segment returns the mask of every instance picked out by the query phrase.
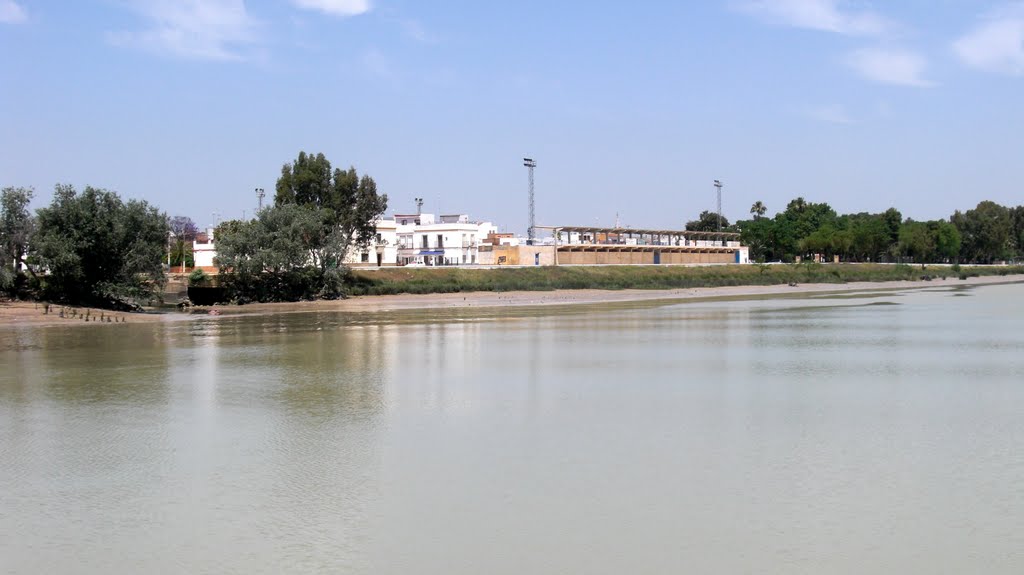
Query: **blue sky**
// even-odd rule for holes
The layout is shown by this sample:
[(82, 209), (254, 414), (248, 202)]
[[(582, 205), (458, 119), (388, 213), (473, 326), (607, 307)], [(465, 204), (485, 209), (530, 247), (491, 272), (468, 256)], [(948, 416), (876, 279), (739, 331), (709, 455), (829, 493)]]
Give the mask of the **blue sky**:
[(1024, 204), (1024, 3), (948, 0), (881, 2), (822, 0), (643, 2), (304, 0), (0, 0), (0, 185), (35, 186), (38, 206), (49, 202), (55, 182), (102, 187), (154, 203), (171, 215), (191, 215), (200, 225), (254, 211), (256, 186), (271, 194), (281, 166), (302, 151), (323, 152), (335, 165), (371, 174), (390, 199), (390, 212), (413, 210), (413, 197), (425, 197), (427, 211), (468, 213), (522, 234), (527, 221), (525, 156), (536, 158), (537, 224), (575, 225), (620, 223), (634, 227), (676, 228), (715, 204), (713, 179), (724, 181), (724, 212), (729, 219), (747, 218), (750, 204), (761, 199), (773, 214), (796, 196), (828, 202), (840, 212), (882, 210), (894, 205), (914, 219), (941, 218), (988, 198), (1008, 205)]

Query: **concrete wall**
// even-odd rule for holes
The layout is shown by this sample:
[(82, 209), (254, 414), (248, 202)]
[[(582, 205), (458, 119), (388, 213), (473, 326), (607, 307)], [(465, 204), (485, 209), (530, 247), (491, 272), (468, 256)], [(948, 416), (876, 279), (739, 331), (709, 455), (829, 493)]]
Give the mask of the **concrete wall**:
[[(558, 264), (563, 265), (616, 265), (639, 264), (654, 264), (654, 251), (559, 251), (558, 256)], [(660, 251), (660, 264), (718, 264), (735, 263), (735, 252), (720, 253), (706, 252), (699, 252), (695, 253)]]

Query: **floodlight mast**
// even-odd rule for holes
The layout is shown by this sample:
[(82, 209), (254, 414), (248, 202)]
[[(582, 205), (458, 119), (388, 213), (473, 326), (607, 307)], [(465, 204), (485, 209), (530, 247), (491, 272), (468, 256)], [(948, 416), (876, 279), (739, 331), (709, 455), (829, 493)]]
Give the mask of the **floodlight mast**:
[(529, 187), (529, 221), (527, 245), (534, 245), (535, 241), (535, 218), (534, 185), (534, 169), (537, 165), (536, 161), (530, 158), (523, 158), (524, 164), (528, 169)]
[(722, 197), (721, 192), (723, 185), (720, 180), (715, 179), (714, 182), (714, 186), (717, 190), (717, 231), (720, 232), (722, 231)]

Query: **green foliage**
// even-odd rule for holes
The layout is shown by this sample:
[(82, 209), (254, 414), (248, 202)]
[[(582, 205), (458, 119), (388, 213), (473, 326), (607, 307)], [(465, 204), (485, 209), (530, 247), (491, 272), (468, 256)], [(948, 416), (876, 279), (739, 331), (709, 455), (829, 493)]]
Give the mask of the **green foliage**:
[(30, 239), (35, 227), (35, 220), (28, 208), (34, 193), (32, 189), (7, 187), (0, 191), (0, 290), (13, 294), (16, 290), (21, 276), (21, 267), (25, 265)]
[(66, 303), (126, 309), (137, 307), (155, 297), (165, 279), (161, 264), (168, 235), (168, 221), (166, 216), (144, 201), (122, 201), (116, 193), (88, 187), (80, 195), (70, 185), (57, 185), (51, 206), (38, 210), (38, 230), (31, 243), (39, 269), (47, 272), (41, 277), (43, 298)]
[(291, 301), (302, 299), (340, 297), (343, 293), (347, 269), (342, 262), (348, 250), (365, 246), (375, 237), (376, 221), (387, 208), (387, 197), (378, 193), (374, 180), (368, 176), (359, 177), (354, 168), (332, 171), (330, 162), (321, 154), (311, 155), (301, 151), (295, 161), (284, 165), (276, 187), (275, 205), (260, 211), (254, 220), (224, 222), (215, 232), (221, 281), (229, 298), (239, 302), (256, 301)]
[(994, 261), (1008, 259), (1013, 253), (1011, 238), (1014, 228), (1013, 215), (1009, 209), (990, 201), (981, 201), (975, 208), (964, 213), (957, 210), (951, 218), (951, 222), (962, 235), (962, 243), (959, 257), (965, 261), (980, 263), (990, 263)]
[[(349, 280), (349, 292), (354, 295), (365, 295), (445, 293), (472, 291), (546, 291), (560, 289), (665, 289), (749, 285), (784, 285), (790, 283), (840, 283), (862, 281), (889, 281), (919, 279), (919, 274), (913, 266), (873, 264), (824, 265), (813, 263), (803, 263), (798, 265), (726, 266), (695, 267), (681, 266), (580, 266), (485, 269), (445, 268), (388, 268), (374, 271), (352, 270)], [(996, 275), (1024, 273), (1024, 266), (965, 268), (963, 273), (973, 275)]]
[(195, 269), (190, 273), (188, 278), (188, 282), (190, 286), (203, 286), (207, 284), (209, 280), (209, 276), (201, 269)]
[(348, 238), (348, 242), (355, 247), (365, 247), (375, 235), (375, 222), (387, 209), (387, 196), (378, 194), (375, 181), (367, 175), (359, 177), (354, 167), (346, 171), (335, 169), (332, 174), (330, 162), (322, 154), (312, 155), (301, 151), (293, 163), (284, 165), (276, 186), (275, 205), (280, 206), (294, 204), (322, 213), (321, 219), (326, 227), (337, 229)]
[(686, 230), (693, 231), (714, 232), (719, 230), (719, 223), (720, 225), (720, 231), (727, 232), (734, 232), (738, 230), (731, 226), (727, 218), (723, 216), (720, 223), (716, 212), (702, 211), (697, 220), (691, 221), (686, 223)]
[(342, 294), (344, 272), (343, 259), (348, 247), (348, 237), (337, 227), (328, 226), (326, 222), (332, 215), (326, 210), (309, 209), (293, 204), (284, 204), (259, 211), (256, 219), (247, 222), (237, 221), (227, 222), (219, 226), (215, 234), (218, 252), (218, 265), (223, 278), (223, 284), (230, 298), (241, 301), (290, 301), (320, 297), (337, 297)]

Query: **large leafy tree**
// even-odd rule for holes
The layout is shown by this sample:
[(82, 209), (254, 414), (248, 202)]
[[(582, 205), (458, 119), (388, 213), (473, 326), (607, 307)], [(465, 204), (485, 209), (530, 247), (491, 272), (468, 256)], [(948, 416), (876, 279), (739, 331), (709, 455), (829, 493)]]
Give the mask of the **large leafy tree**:
[(951, 222), (962, 235), (961, 256), (964, 260), (981, 263), (990, 263), (996, 260), (1004, 259), (1011, 255), (1011, 241), (1012, 223), (1010, 209), (991, 201), (982, 201), (975, 208), (962, 213), (957, 210), (951, 218)]
[(88, 187), (79, 195), (71, 185), (57, 185), (51, 206), (38, 210), (38, 228), (31, 243), (41, 274), (43, 296), (56, 301), (117, 308), (135, 308), (156, 296), (164, 281), (162, 262), (168, 230), (168, 217), (144, 201), (130, 200), (125, 202), (114, 192)]
[(359, 176), (354, 167), (347, 170), (336, 169), (332, 171), (330, 163), (322, 153), (314, 155), (300, 152), (296, 160), (283, 166), (276, 186), (275, 205), (293, 204), (315, 210), (323, 210), (322, 217), (325, 226), (340, 232), (352, 246), (364, 247), (375, 235), (375, 222), (387, 209), (387, 196), (378, 193), (375, 181), (367, 175)]
[(22, 266), (26, 263), (30, 238), (34, 228), (35, 221), (28, 207), (33, 196), (33, 190), (29, 188), (20, 188), (8, 187), (0, 191), (0, 289), (8, 289), (14, 286)]
[(325, 226), (326, 211), (303, 208), (295, 204), (286, 204), (267, 208), (259, 212), (255, 220), (223, 222), (215, 233), (218, 253), (217, 260), (231, 297), (242, 302), (307, 299), (317, 297), (336, 297), (341, 293), (344, 269), (340, 264), (348, 244), (340, 232)]

